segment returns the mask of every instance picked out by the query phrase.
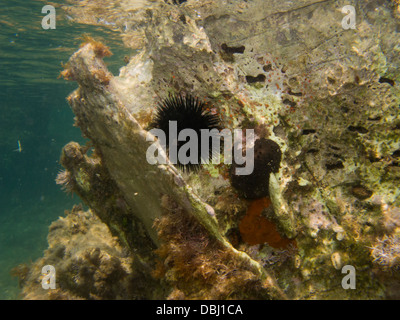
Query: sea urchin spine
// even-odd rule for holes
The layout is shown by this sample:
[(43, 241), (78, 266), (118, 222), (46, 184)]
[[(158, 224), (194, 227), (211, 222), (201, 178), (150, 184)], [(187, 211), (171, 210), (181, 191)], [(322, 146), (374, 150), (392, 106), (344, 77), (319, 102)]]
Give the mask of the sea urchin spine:
[[(206, 109), (204, 103), (189, 95), (184, 96), (180, 95), (173, 95), (163, 100), (158, 106), (156, 115), (151, 125), (152, 128), (162, 130), (165, 135), (165, 146), (168, 151), (168, 155), (172, 163), (175, 164), (184, 171), (190, 171), (199, 169), (201, 164), (208, 162), (215, 153), (219, 152), (212, 142), (213, 130), (217, 134), (219, 127), (219, 117)], [(190, 141), (196, 148), (189, 148), (185, 145)], [(211, 133), (207, 136), (201, 133), (204, 129)]]

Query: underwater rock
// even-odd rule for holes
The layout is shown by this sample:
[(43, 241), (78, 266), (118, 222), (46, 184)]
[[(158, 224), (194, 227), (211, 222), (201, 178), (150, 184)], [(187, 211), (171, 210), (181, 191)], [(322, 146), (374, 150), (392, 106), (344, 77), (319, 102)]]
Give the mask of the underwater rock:
[[(165, 270), (156, 269), (172, 289), (163, 298), (230, 298), (227, 290), (218, 295), (200, 266), (211, 268), (210, 279), (218, 279), (239, 298), (257, 297), (279, 299), (378, 299), (393, 296), (394, 282), (399, 283), (398, 277), (391, 278), (385, 268), (379, 268), (382, 255), (399, 230), (400, 191), (398, 185), (398, 152), (400, 148), (399, 35), (397, 31), (399, 22), (398, 3), (391, 1), (363, 1), (356, 4), (357, 20), (356, 29), (343, 29), (341, 8), (349, 3), (342, 1), (221, 1), (187, 1), (177, 5), (163, 1), (142, 2), (112, 1), (113, 10), (108, 10), (107, 1), (95, 0), (83, 8), (74, 0), (63, 8), (73, 21), (110, 26), (119, 31), (126, 46), (136, 50), (117, 76), (113, 76), (102, 59), (109, 52), (97, 42), (88, 41), (70, 59), (62, 76), (78, 83), (79, 87), (68, 99), (83, 134), (92, 141), (96, 155), (89, 158), (80, 146), (69, 145), (64, 150), (66, 172), (58, 177), (66, 189), (77, 193), (119, 240), (121, 245), (132, 253), (145, 241), (147, 245), (141, 254), (142, 262), (152, 255), (145, 252), (157, 247)], [(265, 213), (285, 235), (296, 239), (297, 249), (287, 251), (279, 264), (267, 263), (274, 250), (267, 242), (253, 246), (235, 239), (235, 249), (226, 237), (236, 233), (248, 207), (247, 200), (236, 196), (237, 192), (230, 183), (228, 164), (206, 165), (197, 172), (183, 172), (170, 163), (151, 166), (146, 159), (146, 149), (157, 140), (145, 130), (154, 118), (158, 103), (169, 95), (182, 93), (197, 97), (212, 106), (212, 113), (218, 115), (222, 129), (258, 128), (261, 141), (273, 141), (280, 147), (280, 167), (269, 168), (262, 153), (259, 167), (260, 181), (253, 177), (233, 181), (233, 186), (242, 191), (245, 197), (254, 198), (270, 195), (272, 203)], [(243, 283), (228, 273), (225, 282), (213, 268), (213, 259), (200, 247), (195, 246), (199, 243), (224, 253), (215, 260), (229, 270), (240, 266), (241, 281), (248, 275), (245, 293), (238, 289)], [(353, 265), (357, 273), (357, 290), (343, 290), (341, 266)], [(182, 264), (172, 264), (187, 258), (187, 249), (194, 249), (190, 260), (197, 266), (190, 276)], [(98, 193), (104, 186), (112, 186), (104, 198)], [(192, 234), (186, 229), (179, 231), (180, 225), (191, 226)], [(201, 297), (194, 294), (194, 287), (203, 290)], [(126, 277), (135, 270), (125, 268)], [(139, 239), (131, 235), (139, 229)], [(25, 282), (26, 289), (32, 285), (29, 280)]]
[[(80, 84), (80, 88), (71, 94), (68, 99), (76, 115), (77, 124), (94, 145), (94, 154), (90, 157), (84, 154), (83, 148), (75, 143), (68, 144), (63, 151), (61, 162), (71, 175), (76, 187), (71, 190), (77, 193), (85, 202), (109, 227), (112, 232), (119, 237), (122, 244), (140, 255), (141, 261), (151, 259), (155, 247), (160, 247), (160, 241), (153, 227), (154, 222), (162, 215), (162, 197), (171, 197), (175, 203), (207, 231), (208, 235), (245, 269), (253, 275), (262, 285), (260, 294), (266, 297), (285, 298), (273, 277), (254, 260), (244, 253), (238, 251), (228, 242), (219, 228), (212, 207), (200, 199), (183, 179), (181, 173), (169, 162), (156, 166), (150, 164), (146, 158), (146, 150), (151, 146), (150, 142), (158, 143), (150, 133), (146, 132), (126, 108), (129, 104), (122, 104), (125, 99), (125, 88), (117, 78), (110, 78), (103, 62), (98, 55), (98, 43), (89, 40), (68, 62), (66, 74), (73, 75), (73, 79)], [(107, 75), (108, 82), (98, 81), (99, 69)]]
[[(168, 288), (152, 277), (148, 272), (149, 265), (144, 264), (135, 258), (135, 254), (128, 251), (120, 244), (118, 238), (111, 235), (107, 225), (102, 223), (91, 211), (83, 211), (82, 207), (76, 205), (70, 212), (66, 211), (66, 217), (61, 217), (50, 225), (48, 239), (49, 247), (45, 252), (43, 257), (30, 266), (22, 292), (22, 299), (46, 300), (105, 299), (160, 299), (168, 292)], [(42, 266), (53, 265), (56, 271), (56, 278), (55, 289), (49, 290), (42, 288), (42, 280), (45, 276), (42, 272)]]

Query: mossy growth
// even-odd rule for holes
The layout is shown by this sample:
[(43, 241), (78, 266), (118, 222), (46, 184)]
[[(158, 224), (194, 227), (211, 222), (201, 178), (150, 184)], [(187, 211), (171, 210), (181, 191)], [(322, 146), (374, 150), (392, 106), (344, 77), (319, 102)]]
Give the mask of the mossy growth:
[(169, 297), (173, 299), (260, 299), (269, 298), (266, 288), (266, 284), (243, 261), (239, 261), (233, 252), (224, 247), (209, 234), (205, 228), (179, 206), (174, 200), (167, 196), (163, 196), (162, 201), (164, 212), (162, 217), (156, 221), (154, 225), (162, 242), (161, 247), (156, 251), (161, 259), (154, 273), (158, 277), (166, 279), (174, 288)]

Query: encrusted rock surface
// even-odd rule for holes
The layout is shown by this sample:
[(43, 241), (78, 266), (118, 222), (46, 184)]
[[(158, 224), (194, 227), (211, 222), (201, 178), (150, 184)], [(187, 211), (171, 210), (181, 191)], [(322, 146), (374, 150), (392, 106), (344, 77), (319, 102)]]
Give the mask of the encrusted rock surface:
[[(70, 212), (66, 211), (66, 217), (61, 217), (50, 225), (48, 239), (49, 247), (44, 254), (43, 258), (39, 259), (24, 275), (22, 295), (23, 299), (65, 299), (69, 300), (74, 299), (162, 299), (168, 290), (150, 275), (151, 267), (137, 260), (136, 255), (120, 245), (118, 239), (112, 236), (107, 226), (100, 221), (91, 211), (83, 211), (82, 207), (75, 206)], [(46, 290), (42, 288), (42, 282), (46, 274), (42, 274), (42, 266), (51, 265), (55, 267), (56, 289)]]

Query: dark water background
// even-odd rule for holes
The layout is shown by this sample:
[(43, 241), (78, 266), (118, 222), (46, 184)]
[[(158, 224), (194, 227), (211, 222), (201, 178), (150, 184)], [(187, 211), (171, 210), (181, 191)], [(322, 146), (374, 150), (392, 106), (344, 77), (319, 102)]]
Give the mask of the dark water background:
[[(123, 63), (124, 50), (118, 33), (98, 27), (73, 24), (58, 6), (56, 7), (57, 19), (56, 30), (42, 30), (41, 23), (44, 16), (41, 11), (46, 2), (30, 0), (1, 0), (0, 5), (0, 177), (0, 299), (18, 299), (18, 280), (10, 275), (10, 270), (18, 264), (27, 263), (41, 257), (47, 245), (48, 226), (74, 204), (80, 202), (78, 198), (67, 195), (55, 183), (55, 178), (61, 167), (58, 162), (62, 147), (71, 140), (85, 143), (78, 128), (73, 127), (73, 114), (65, 99), (78, 85), (73, 82), (68, 82), (57, 78), (62, 69), (61, 64), (66, 63), (71, 54), (76, 51), (80, 44), (84, 33), (103, 41), (109, 46), (114, 55), (106, 60), (111, 71), (116, 74)], [(18, 139), (21, 143), (22, 152), (15, 151), (18, 147)]]

